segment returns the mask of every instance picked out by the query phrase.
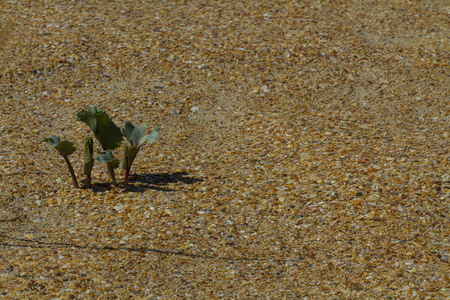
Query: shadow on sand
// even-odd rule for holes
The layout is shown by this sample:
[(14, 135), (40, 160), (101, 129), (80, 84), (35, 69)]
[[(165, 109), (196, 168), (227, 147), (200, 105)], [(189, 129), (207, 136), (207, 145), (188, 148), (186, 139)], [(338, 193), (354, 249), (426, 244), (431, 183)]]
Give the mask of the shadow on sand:
[[(184, 172), (166, 173), (160, 173), (154, 174), (150, 173), (135, 175), (131, 175), (128, 185), (124, 186), (122, 182), (118, 182), (118, 186), (128, 191), (135, 192), (143, 192), (146, 190), (153, 190), (170, 192), (177, 191), (170, 188), (163, 187), (173, 183), (177, 183), (181, 182), (185, 184), (191, 184), (204, 181), (203, 179), (188, 177), (189, 172), (182, 171)], [(99, 182), (94, 182), (91, 187), (94, 192), (99, 193), (107, 191), (112, 189), (112, 184), (109, 182), (105, 182), (97, 183)], [(85, 187), (85, 181), (81, 179), (81, 184)]]

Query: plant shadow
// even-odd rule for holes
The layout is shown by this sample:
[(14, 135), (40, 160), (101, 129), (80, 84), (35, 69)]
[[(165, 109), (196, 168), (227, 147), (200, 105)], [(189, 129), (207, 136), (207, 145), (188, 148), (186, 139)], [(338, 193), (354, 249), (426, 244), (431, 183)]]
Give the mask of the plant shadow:
[[(171, 192), (177, 191), (170, 188), (161, 187), (167, 185), (171, 183), (176, 183), (181, 182), (185, 184), (191, 184), (204, 181), (203, 179), (188, 177), (187, 178), (188, 172), (182, 171), (184, 172), (166, 173), (152, 174), (150, 173), (134, 175), (130, 175), (129, 184), (126, 186), (119, 182), (119, 187), (132, 192), (143, 192), (146, 190), (151, 190)], [(100, 183), (93, 183), (90, 188), (93, 192), (99, 193), (107, 191), (113, 188), (111, 182), (104, 182)], [(81, 183), (85, 188), (85, 181), (81, 179)]]
[(204, 181), (203, 179), (188, 177), (189, 173), (184, 171), (183, 172), (167, 173), (160, 173), (156, 174), (148, 173), (135, 175), (131, 175), (129, 183), (126, 189), (130, 191), (141, 192), (147, 189), (162, 191), (174, 191), (176, 190), (168, 188), (160, 187), (173, 183), (177, 183), (181, 182), (185, 184), (191, 184)]

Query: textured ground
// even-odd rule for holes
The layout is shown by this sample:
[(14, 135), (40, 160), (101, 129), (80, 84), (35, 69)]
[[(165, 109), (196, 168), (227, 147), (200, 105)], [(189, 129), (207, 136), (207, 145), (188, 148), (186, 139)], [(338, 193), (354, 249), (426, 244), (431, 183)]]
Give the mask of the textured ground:
[[(430, 299), (448, 299), (450, 295), (449, 237), (450, 181), (449, 159), (450, 111), (450, 4), (444, 1), (12, 1), (1, 0), (0, 73), (0, 295), (8, 299)], [(75, 120), (75, 113), (90, 106), (103, 107), (119, 126), (125, 121), (161, 126), (162, 137), (156, 144), (144, 147), (135, 164), (131, 186), (111, 188), (104, 166), (95, 165), (93, 189), (73, 189), (64, 161), (38, 139), (54, 133), (74, 142), (80, 148), (70, 158), (78, 175), (82, 177), (83, 140), (88, 128)]]

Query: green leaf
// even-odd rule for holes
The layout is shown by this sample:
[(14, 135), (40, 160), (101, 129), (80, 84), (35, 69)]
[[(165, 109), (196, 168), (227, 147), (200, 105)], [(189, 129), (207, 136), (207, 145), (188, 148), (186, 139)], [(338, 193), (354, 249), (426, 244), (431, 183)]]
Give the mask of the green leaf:
[(73, 143), (66, 140), (62, 141), (60, 141), (60, 137), (52, 134), (50, 137), (41, 139), (42, 142), (47, 142), (53, 147), (63, 156), (67, 156), (71, 154), (76, 151), (76, 148), (75, 148)]
[(122, 130), (124, 135), (129, 142), (131, 146), (141, 147), (145, 142), (151, 143), (155, 143), (160, 136), (159, 131), (159, 127), (155, 126), (151, 134), (146, 136), (145, 131), (147, 130), (147, 126), (144, 124), (140, 125), (136, 125), (136, 126), (129, 122), (126, 122), (124, 127)]
[(93, 157), (100, 163), (107, 163), (113, 167), (113, 168), (117, 168), (118, 167), (120, 163), (119, 160), (114, 158), (112, 152), (108, 150), (102, 150), (99, 154), (95, 154)]
[(114, 159), (111, 161), (107, 163), (114, 168), (115, 168), (119, 167), (120, 163), (121, 162), (117, 159)]
[(122, 139), (122, 133), (118, 127), (112, 122), (107, 114), (102, 109), (98, 108), (91, 107), (86, 110), (82, 110), (76, 114), (77, 120), (83, 122), (88, 125), (101, 145), (104, 150), (112, 150), (120, 146)]
[(73, 143), (66, 140), (62, 141), (61, 140), (55, 148), (64, 156), (67, 156), (75, 152), (76, 150)]
[(122, 164), (122, 168), (125, 170), (130, 169), (138, 152), (140, 148), (141, 147), (134, 146), (128, 147), (130, 146), (125, 146), (124, 148), (124, 152)]
[(52, 147), (56, 147), (59, 143), (60, 141), (60, 137), (52, 134), (51, 133), (50, 137), (46, 138), (41, 138), (40, 141), (44, 142), (48, 142)]
[(86, 137), (85, 139), (85, 143), (84, 162), (84, 175), (90, 175), (94, 164), (93, 155), (93, 141), (92, 137)]
[(148, 134), (147, 141), (147, 142), (151, 144), (156, 142), (156, 141), (160, 136), (160, 132), (159, 134), (160, 128), (161, 127), (155, 126), (153, 130), (149, 136)]
[(103, 150), (93, 156), (99, 163), (105, 163), (110, 161), (114, 159), (114, 158), (111, 151), (107, 150)]

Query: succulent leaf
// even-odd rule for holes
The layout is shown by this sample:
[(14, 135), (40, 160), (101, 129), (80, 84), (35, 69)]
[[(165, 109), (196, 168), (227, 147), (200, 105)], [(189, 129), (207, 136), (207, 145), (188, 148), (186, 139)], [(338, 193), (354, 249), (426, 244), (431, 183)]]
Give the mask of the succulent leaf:
[(73, 143), (66, 140), (62, 141), (60, 141), (60, 137), (52, 134), (50, 137), (41, 139), (42, 142), (47, 142), (53, 147), (63, 156), (67, 156), (71, 154), (76, 151), (76, 148), (75, 148)]
[(84, 162), (84, 175), (90, 175), (94, 164), (93, 155), (93, 141), (92, 137), (86, 137), (85, 139), (85, 143)]
[(46, 142), (48, 142), (52, 147), (56, 147), (60, 141), (60, 137), (52, 134), (51, 133), (50, 137), (46, 138), (42, 138), (41, 141)]
[(129, 142), (131, 146), (141, 147), (145, 142), (155, 143), (159, 136), (159, 127), (155, 126), (151, 134), (149, 135), (145, 135), (145, 131), (147, 130), (147, 126), (145, 124), (139, 125), (134, 125), (130, 122), (126, 122), (122, 130), (124, 135)]
[(114, 158), (111, 151), (107, 150), (103, 150), (93, 156), (99, 163), (105, 163), (110, 161), (114, 159)]
[(125, 146), (124, 149), (123, 161), (122, 162), (122, 167), (124, 170), (129, 169), (130, 169), (135, 158), (138, 152), (140, 147), (134, 146)]
[(102, 150), (99, 154), (95, 154), (93, 157), (100, 163), (107, 163), (113, 167), (114, 168), (116, 168), (120, 165), (119, 160), (114, 158), (112, 152), (108, 150)]
[(147, 142), (151, 144), (156, 142), (156, 141), (160, 136), (159, 130), (160, 132), (160, 127), (157, 126), (156, 125), (150, 135), (147, 136)]
[(120, 164), (120, 161), (118, 159), (114, 159), (111, 161), (107, 163), (114, 168), (118, 168)]
[(88, 125), (101, 145), (104, 150), (112, 150), (120, 146), (122, 139), (122, 133), (120, 130), (104, 111), (100, 108), (89, 107), (87, 111), (83, 110), (76, 114), (77, 120), (83, 122)]

